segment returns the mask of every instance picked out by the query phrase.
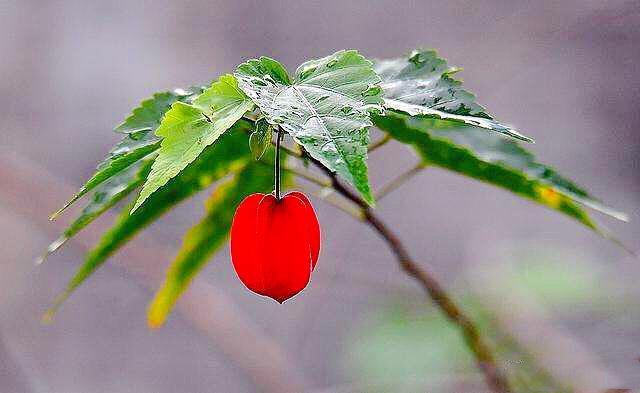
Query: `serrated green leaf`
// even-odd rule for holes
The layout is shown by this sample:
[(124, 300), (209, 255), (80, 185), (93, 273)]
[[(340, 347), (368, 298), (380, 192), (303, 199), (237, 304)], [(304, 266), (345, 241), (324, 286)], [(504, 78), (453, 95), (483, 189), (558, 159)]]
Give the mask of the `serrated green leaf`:
[(163, 186), (199, 156), (205, 148), (213, 143), (228, 129), (248, 111), (253, 107), (253, 103), (242, 91), (238, 89), (236, 79), (231, 75), (224, 75), (195, 99), (191, 105), (180, 102), (174, 103), (163, 119), (161, 124), (156, 131), (156, 135), (163, 138), (158, 156), (154, 162), (148, 178), (133, 208), (132, 213), (136, 211), (150, 195)]
[(49, 255), (57, 250), (78, 233), (103, 213), (125, 198), (143, 183), (147, 176), (151, 167), (153, 153), (147, 158), (137, 162), (97, 186), (93, 192), (92, 197), (80, 214), (69, 226), (60, 237), (51, 243), (47, 248), (46, 252), (37, 262), (38, 264), (43, 262)]
[(135, 236), (138, 232), (161, 216), (175, 205), (207, 187), (213, 182), (222, 178), (231, 171), (243, 166), (252, 159), (247, 144), (247, 137), (246, 133), (250, 128), (249, 123), (242, 120), (233, 126), (231, 130), (223, 135), (217, 143), (207, 147), (201, 155), (184, 170), (151, 196), (148, 201), (135, 212), (131, 213), (132, 204), (125, 208), (120, 214), (115, 224), (103, 235), (98, 244), (87, 256), (83, 265), (74, 276), (63, 293), (56, 298), (54, 304), (44, 317), (45, 321), (49, 321), (65, 299), (114, 253)]
[(471, 127), (441, 129), (441, 121), (437, 120), (413, 118), (406, 115), (388, 112), (385, 116), (374, 117), (375, 125), (387, 132), (398, 141), (411, 145), (426, 164), (439, 166), (506, 189), (519, 195), (563, 213), (571, 217), (606, 237), (611, 238), (606, 231), (595, 224), (585, 210), (577, 204), (584, 205), (619, 219), (626, 220), (625, 215), (601, 204), (582, 189), (550, 168), (535, 161), (533, 155), (514, 142), (497, 136), (489, 135), (477, 128)]
[[(158, 327), (163, 324), (178, 298), (186, 289), (194, 276), (202, 269), (210, 257), (224, 245), (228, 237), (236, 208), (244, 198), (253, 193), (269, 193), (274, 187), (273, 168), (260, 162), (251, 162), (225, 183), (215, 189), (205, 205), (206, 214), (202, 220), (188, 231), (184, 238), (182, 246), (176, 258), (168, 270), (166, 280), (156, 294), (148, 310), (148, 322), (150, 327)], [(289, 181), (290, 175), (285, 170), (282, 174), (281, 182), (285, 183)], [(273, 160), (273, 154), (270, 154), (270, 160)]]
[(270, 123), (281, 127), (293, 137), (311, 155), (355, 187), (369, 204), (374, 203), (368, 179), (366, 161), (369, 138), (368, 128), (372, 125), (369, 112), (381, 110), (381, 90), (379, 86), (380, 79), (373, 70), (372, 63), (353, 50), (337, 52), (324, 58), (303, 63), (296, 71), (295, 79), (291, 82), (283, 66), (275, 60), (265, 57), (248, 61), (239, 66), (235, 75), (239, 86), (256, 104)]
[(506, 135), (524, 141), (533, 142), (533, 140), (521, 134), (513, 128), (495, 121), (475, 100), (475, 96), (462, 88), (460, 81), (456, 80), (451, 75), (459, 70), (451, 67), (432, 50), (425, 51), (415, 50), (409, 56), (395, 59), (376, 61), (375, 70), (381, 76), (385, 108), (403, 112), (413, 116), (418, 116), (441, 119), (482, 128)]
[(271, 144), (272, 140), (272, 136), (273, 130), (271, 125), (263, 118), (257, 120), (255, 124), (255, 128), (254, 132), (250, 135), (249, 142), (250, 149), (252, 153), (255, 160), (260, 160), (263, 155), (267, 149)]
[(126, 118), (123, 122), (114, 129), (117, 132), (128, 134), (133, 134), (142, 131), (155, 131), (159, 126), (164, 115), (170, 108), (172, 104), (178, 101), (190, 103), (194, 100), (197, 96), (201, 94), (203, 89), (199, 87), (192, 87), (187, 89), (178, 89), (157, 93), (149, 99), (142, 101), (140, 105), (132, 111), (132, 114)]
[(189, 102), (203, 90), (195, 87), (187, 90), (179, 89), (154, 94), (151, 98), (143, 101), (115, 130), (124, 134), (123, 139), (112, 149), (104, 160), (99, 165), (96, 172), (65, 205), (51, 216), (52, 221), (76, 201), (110, 178), (117, 175), (142, 159), (160, 147), (160, 138), (153, 134), (158, 127), (163, 116), (169, 109), (174, 102)]

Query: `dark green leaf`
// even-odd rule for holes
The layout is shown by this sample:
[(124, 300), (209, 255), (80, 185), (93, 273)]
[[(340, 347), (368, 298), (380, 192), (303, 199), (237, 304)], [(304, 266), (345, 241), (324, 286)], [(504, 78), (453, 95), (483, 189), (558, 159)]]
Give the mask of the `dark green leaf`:
[(483, 107), (476, 103), (474, 95), (463, 89), (460, 81), (453, 79), (452, 74), (459, 70), (449, 67), (444, 59), (439, 58), (434, 50), (425, 51), (415, 50), (407, 57), (388, 60), (381, 60), (376, 62), (375, 69), (382, 80), (381, 85), (384, 91), (384, 103), (386, 108), (403, 112), (413, 116), (418, 116), (441, 119), (458, 123), (470, 125), (486, 129), (528, 142), (533, 141), (510, 127), (493, 120)]
[(247, 145), (247, 132), (251, 127), (246, 121), (239, 121), (229, 132), (222, 136), (216, 144), (211, 145), (193, 162), (184, 170), (151, 196), (148, 202), (131, 214), (132, 203), (122, 211), (114, 226), (105, 233), (98, 244), (87, 256), (83, 265), (71, 280), (66, 289), (56, 300), (52, 307), (45, 316), (45, 320), (49, 320), (66, 298), (115, 252), (132, 238), (142, 229), (154, 221), (180, 202), (209, 186), (213, 182), (222, 178), (231, 171), (245, 165), (251, 158)]
[(441, 129), (443, 121), (414, 118), (401, 114), (387, 113), (385, 117), (379, 116), (374, 119), (377, 126), (399, 141), (411, 145), (418, 153), (426, 164), (439, 166), (503, 188), (568, 215), (605, 236), (610, 237), (606, 232), (595, 224), (584, 209), (576, 204), (582, 204), (622, 220), (626, 219), (625, 215), (603, 205), (573, 183), (560, 175), (554, 170), (535, 161), (534, 156), (512, 141), (497, 136), (489, 135), (475, 127)]
[(136, 211), (150, 195), (163, 186), (199, 156), (205, 148), (213, 143), (228, 129), (248, 111), (253, 107), (253, 103), (242, 91), (238, 89), (236, 79), (231, 75), (224, 75), (195, 99), (191, 105), (180, 102), (175, 102), (167, 113), (156, 131), (156, 135), (163, 138), (158, 156), (153, 163), (151, 171), (133, 208), (132, 213)]
[[(204, 267), (207, 261), (227, 240), (236, 208), (244, 198), (253, 193), (269, 193), (274, 187), (273, 168), (260, 162), (251, 162), (227, 182), (216, 188), (206, 203), (206, 215), (202, 220), (188, 231), (184, 238), (183, 245), (176, 258), (168, 270), (165, 282), (156, 294), (148, 312), (148, 322), (151, 327), (158, 327), (163, 324), (178, 298), (187, 287), (197, 272)], [(282, 172), (282, 181), (287, 182), (289, 178), (287, 172)], [(270, 162), (274, 154), (270, 154)]]
[(153, 133), (159, 125), (162, 117), (174, 102), (189, 102), (201, 92), (201, 88), (192, 88), (188, 90), (179, 89), (155, 94), (150, 99), (144, 100), (122, 124), (117, 127), (116, 131), (125, 134), (122, 139), (110, 152), (103, 162), (98, 166), (97, 171), (65, 205), (51, 216), (53, 220), (77, 200), (107, 180), (138, 162), (160, 146), (160, 139)]
[(369, 138), (368, 128), (372, 125), (369, 112), (381, 110), (380, 80), (373, 70), (371, 63), (354, 50), (339, 52), (321, 59), (309, 61), (297, 68), (295, 81), (290, 81), (283, 66), (274, 60), (264, 57), (244, 63), (238, 67), (236, 74), (239, 86), (257, 105), (270, 123), (281, 127), (306, 149), (309, 154), (354, 186), (368, 203), (373, 204), (367, 173), (366, 161)]
[(255, 160), (260, 160), (264, 153), (271, 144), (272, 140), (272, 136), (273, 130), (272, 126), (263, 118), (257, 120), (255, 124), (255, 128), (254, 132), (250, 135), (249, 142), (250, 149), (252, 153)]
[(92, 222), (103, 213), (125, 198), (143, 183), (149, 172), (152, 163), (153, 153), (147, 159), (139, 161), (105, 181), (96, 187), (94, 191), (91, 199), (80, 214), (64, 232), (63, 235), (49, 245), (45, 254), (38, 260), (38, 264), (44, 261), (49, 255), (58, 249), (71, 238)]

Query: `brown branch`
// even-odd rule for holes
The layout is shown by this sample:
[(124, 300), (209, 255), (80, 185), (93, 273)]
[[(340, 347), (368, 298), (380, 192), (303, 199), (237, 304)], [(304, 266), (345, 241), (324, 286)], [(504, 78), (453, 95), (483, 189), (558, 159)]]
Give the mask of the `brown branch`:
[(485, 380), (489, 387), (496, 393), (507, 393), (511, 392), (506, 378), (497, 366), (492, 351), (481, 336), (478, 328), (470, 318), (466, 316), (463, 312), (449, 296), (441, 285), (425, 270), (420, 267), (411, 257), (401, 241), (368, 206), (359, 196), (339, 182), (335, 174), (308, 154), (304, 154), (311, 162), (329, 176), (333, 187), (337, 192), (357, 205), (362, 209), (365, 221), (385, 240), (395, 256), (400, 266), (404, 271), (418, 282), (439, 309), (460, 329), (465, 341), (475, 358), (478, 367), (484, 375)]

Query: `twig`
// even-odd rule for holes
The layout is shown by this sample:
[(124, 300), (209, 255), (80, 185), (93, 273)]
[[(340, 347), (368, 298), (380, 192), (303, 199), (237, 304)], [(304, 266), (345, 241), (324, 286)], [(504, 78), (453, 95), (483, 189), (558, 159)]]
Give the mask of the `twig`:
[(350, 215), (355, 219), (359, 221), (364, 221), (364, 215), (361, 209), (350, 204), (346, 203), (340, 199), (335, 199), (330, 197), (333, 193), (334, 189), (331, 187), (315, 190), (307, 189), (305, 190), (318, 198), (323, 200), (333, 206), (346, 213)]
[(496, 393), (507, 393), (511, 392), (506, 378), (496, 365), (492, 351), (481, 336), (478, 327), (463, 312), (448, 295), (443, 287), (425, 270), (419, 267), (411, 257), (401, 241), (377, 216), (360, 197), (339, 182), (336, 175), (311, 156), (304, 154), (311, 162), (331, 178), (333, 188), (344, 197), (352, 201), (362, 209), (365, 221), (383, 237), (396, 257), (401, 268), (418, 282), (436, 305), (451, 321), (459, 327), (467, 345), (473, 354), (478, 367), (484, 375), (485, 380), (489, 387)]
[(323, 179), (319, 179), (312, 175), (308, 173), (290, 167), (286, 167), (281, 169), (296, 176), (306, 180), (324, 189), (324, 188), (331, 187), (331, 183), (328, 181)]
[(403, 173), (382, 187), (375, 195), (375, 200), (378, 201), (385, 197), (385, 196), (399, 187), (414, 176), (422, 171), (427, 165), (423, 163), (419, 163), (407, 171)]
[[(317, 178), (311, 174), (291, 167), (282, 167), (281, 170), (289, 173), (306, 180), (311, 183), (323, 188), (331, 187), (331, 182), (327, 180)], [(271, 167), (273, 165), (270, 163), (259, 159), (258, 163), (267, 166)], [(284, 150), (282, 146), (281, 145), (281, 149)]]

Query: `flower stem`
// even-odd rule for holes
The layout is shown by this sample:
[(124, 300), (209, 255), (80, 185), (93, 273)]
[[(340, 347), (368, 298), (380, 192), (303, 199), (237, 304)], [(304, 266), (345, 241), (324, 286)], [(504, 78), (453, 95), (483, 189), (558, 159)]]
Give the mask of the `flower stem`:
[(283, 134), (282, 128), (278, 127), (276, 139), (276, 143), (275, 166), (274, 164), (275, 170), (275, 196), (278, 201), (280, 200), (281, 185), (280, 162), (280, 147)]

